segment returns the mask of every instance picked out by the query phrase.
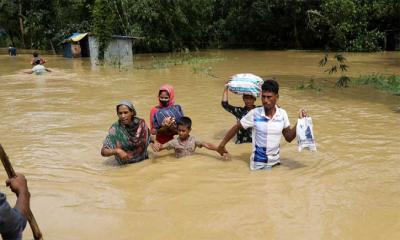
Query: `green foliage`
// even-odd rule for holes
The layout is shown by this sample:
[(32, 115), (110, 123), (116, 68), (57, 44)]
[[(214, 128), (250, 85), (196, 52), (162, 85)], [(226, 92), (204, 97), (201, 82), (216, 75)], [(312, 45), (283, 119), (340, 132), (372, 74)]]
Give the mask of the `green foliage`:
[(344, 51), (376, 51), (381, 49), (383, 45), (384, 30), (399, 29), (400, 15), (400, 0), (325, 0), (317, 1), (295, 0), (244, 0), (240, 1), (224, 0), (69, 0), (0, 0), (0, 30), (6, 33), (7, 39), (2, 41), (13, 43), (19, 47), (46, 49), (58, 44), (66, 37), (75, 32), (92, 32), (106, 39), (100, 39), (102, 47), (106, 42), (110, 34), (114, 34), (141, 37), (140, 41), (135, 42), (135, 50), (142, 52), (160, 52), (181, 51), (185, 49), (195, 50), (212, 47), (249, 47), (275, 49), (292, 48), (316, 48), (321, 49), (328, 46), (332, 49)]
[(112, 10), (109, 5), (109, 1), (105, 0), (96, 0), (93, 10), (92, 19), (92, 32), (96, 37), (98, 44), (98, 58), (100, 61), (104, 61), (104, 54), (110, 40), (113, 34), (114, 18)]
[(19, 44), (19, 39), (21, 38), (19, 29), (18, 24), (19, 24), (18, 19), (19, 21), (18, 14), (18, 5), (17, 0), (0, 0), (0, 28), (3, 28), (3, 32), (2, 36), (8, 35), (10, 43), (13, 45)]
[(309, 10), (307, 11), (308, 21), (308, 27), (314, 31), (320, 39), (322, 39), (330, 48), (348, 51), (376, 51), (381, 50), (384, 35), (384, 31), (386, 27), (379, 29), (375, 25), (373, 20), (378, 20), (383, 15), (377, 16), (378, 9), (384, 7), (378, 4), (381, 0), (368, 1), (358, 0), (325, 0), (321, 2), (320, 9)]
[(200, 56), (196, 54), (188, 53), (180, 53), (176, 54), (169, 54), (168, 56), (164, 57), (159, 57), (155, 58), (153, 57), (151, 65), (150, 63), (150, 68), (154, 68), (158, 69), (162, 68), (166, 68), (177, 65), (182, 65), (184, 64), (193, 66), (198, 70), (200, 70), (199, 66), (203, 65), (208, 63), (221, 61), (225, 59), (224, 58), (214, 55)]
[(355, 39), (351, 40), (350, 39), (349, 45), (347, 48), (348, 51), (355, 51), (360, 52), (365, 51), (369, 52), (382, 50), (381, 49), (381, 42), (383, 42), (384, 37), (384, 33), (376, 30), (362, 32), (358, 35), (357, 35)]
[(301, 82), (299, 85), (298, 84), (296, 88), (299, 90), (304, 90), (309, 89), (318, 91), (318, 92), (322, 90), (322, 88), (316, 84), (317, 83), (313, 80), (315, 79), (310, 79), (307, 83)]
[(136, 68), (145, 69), (143, 68), (158, 69), (167, 68), (178, 65), (187, 65), (191, 66), (193, 73), (197, 74), (199, 73), (207, 75), (211, 77), (219, 78), (212, 73), (212, 67), (207, 65), (209, 63), (221, 61), (226, 59), (216, 55), (202, 55), (190, 53), (178, 53), (176, 54), (170, 54), (165, 57), (152, 57), (152, 60), (149, 66), (136, 66)]
[(369, 85), (381, 90), (383, 90), (392, 93), (396, 95), (400, 95), (400, 76), (393, 75), (389, 76), (385, 76), (380, 74), (371, 74), (373, 75), (360, 76), (357, 80), (356, 78), (355, 84), (360, 85)]
[(339, 78), (335, 84), (336, 87), (341, 88), (346, 88), (350, 85), (348, 85), (351, 80), (348, 76), (342, 75), (344, 76), (339, 77)]
[(336, 53), (333, 58), (329, 59), (329, 54), (327, 51), (319, 62), (320, 67), (325, 67), (328, 63), (329, 62), (333, 62), (333, 64), (325, 69), (324, 72), (328, 72), (329, 75), (336, 74), (339, 70), (341, 74), (335, 85), (336, 87), (343, 88), (343, 87), (347, 88), (349, 83), (351, 80), (349, 77), (344, 74), (348, 70), (349, 66), (345, 64), (346, 58), (341, 54)]

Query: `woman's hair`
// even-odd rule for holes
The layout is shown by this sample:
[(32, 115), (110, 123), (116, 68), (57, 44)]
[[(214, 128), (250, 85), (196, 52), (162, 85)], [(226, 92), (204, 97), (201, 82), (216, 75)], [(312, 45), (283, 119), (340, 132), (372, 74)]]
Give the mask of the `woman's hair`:
[(190, 118), (185, 116), (181, 117), (177, 123), (177, 126), (182, 125), (182, 126), (186, 126), (189, 129), (191, 129), (192, 122)]
[(162, 92), (166, 92), (168, 96), (170, 96), (169, 92), (166, 90), (160, 90), (158, 96), (160, 96)]

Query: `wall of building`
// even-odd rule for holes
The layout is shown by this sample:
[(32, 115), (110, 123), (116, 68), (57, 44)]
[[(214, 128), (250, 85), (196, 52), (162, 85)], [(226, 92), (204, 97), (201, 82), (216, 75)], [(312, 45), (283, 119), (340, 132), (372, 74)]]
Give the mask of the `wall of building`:
[[(110, 42), (105, 52), (105, 61), (110, 64), (115, 65), (128, 65), (133, 63), (133, 55), (132, 51), (133, 41), (130, 39), (123, 39), (114, 38)], [(92, 64), (98, 64), (98, 42), (94, 36), (89, 36), (90, 59)]]

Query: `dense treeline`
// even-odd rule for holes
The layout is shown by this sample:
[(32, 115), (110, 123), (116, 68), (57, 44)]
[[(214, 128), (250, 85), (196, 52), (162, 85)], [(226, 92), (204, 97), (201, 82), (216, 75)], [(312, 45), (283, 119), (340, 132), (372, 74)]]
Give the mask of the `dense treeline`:
[(305, 49), (322, 49), (326, 48), (349, 51), (374, 51), (382, 49), (385, 30), (400, 29), (400, 0), (242, 0), (238, 1), (230, 0), (0, 0), (0, 45), (12, 44), (18, 47), (40, 49), (57, 49), (63, 38), (74, 32), (92, 32), (101, 38), (100, 42), (105, 44), (112, 34), (143, 37), (136, 45), (136, 51), (146, 52), (177, 51), (184, 49), (247, 47), (269, 49), (284, 49), (288, 48)]

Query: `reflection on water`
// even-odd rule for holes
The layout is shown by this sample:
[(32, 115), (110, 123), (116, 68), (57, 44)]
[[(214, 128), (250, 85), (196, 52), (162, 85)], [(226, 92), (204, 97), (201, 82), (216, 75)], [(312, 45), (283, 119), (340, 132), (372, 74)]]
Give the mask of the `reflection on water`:
[[(11, 159), (16, 170), (27, 175), (32, 195), (32, 209), (46, 239), (297, 239), (400, 239), (400, 175), (399, 158), (400, 141), (399, 113), (395, 111), (400, 105), (400, 98), (365, 87), (352, 87), (348, 89), (336, 89), (332, 87), (334, 79), (323, 80), (328, 76), (317, 66), (323, 52), (242, 51), (219, 51), (202, 53), (221, 57), (221, 61), (205, 64), (211, 71), (212, 75), (194, 71), (190, 65), (178, 65), (158, 69), (142, 68), (151, 62), (151, 55), (138, 55), (135, 60), (135, 67), (122, 69), (104, 68), (91, 69), (89, 60), (46, 56), (48, 66), (54, 73), (40, 76), (23, 74), (23, 70), (29, 68), (30, 55), (20, 55), (15, 58), (0, 55), (0, 140)], [(281, 85), (279, 104), (286, 109), (293, 126), (299, 107), (305, 107), (312, 114), (319, 152), (297, 152), (296, 144), (281, 142), (282, 165), (270, 171), (251, 172), (248, 167), (251, 145), (227, 144), (233, 160), (224, 161), (215, 153), (200, 149), (196, 155), (182, 159), (176, 159), (172, 152), (151, 153), (151, 159), (140, 163), (116, 167), (114, 160), (100, 157), (100, 147), (110, 125), (116, 120), (115, 105), (120, 99), (129, 99), (133, 101), (140, 117), (147, 121), (151, 107), (156, 104), (157, 88), (164, 83), (175, 85), (176, 99), (193, 121), (192, 135), (217, 144), (235, 121), (233, 117), (220, 106), (223, 84), (228, 77), (238, 72), (250, 72), (266, 77), (276, 77)], [(349, 54), (349, 75), (354, 77), (370, 73), (400, 74), (400, 53)], [(322, 92), (295, 90), (298, 83), (313, 78), (323, 83)], [(241, 106), (241, 98), (230, 93), (230, 103)], [(10, 191), (1, 186), (11, 200), (15, 200)], [(28, 227), (24, 236), (28, 239), (31, 235)], [(0, 174), (2, 182), (6, 174)]]

